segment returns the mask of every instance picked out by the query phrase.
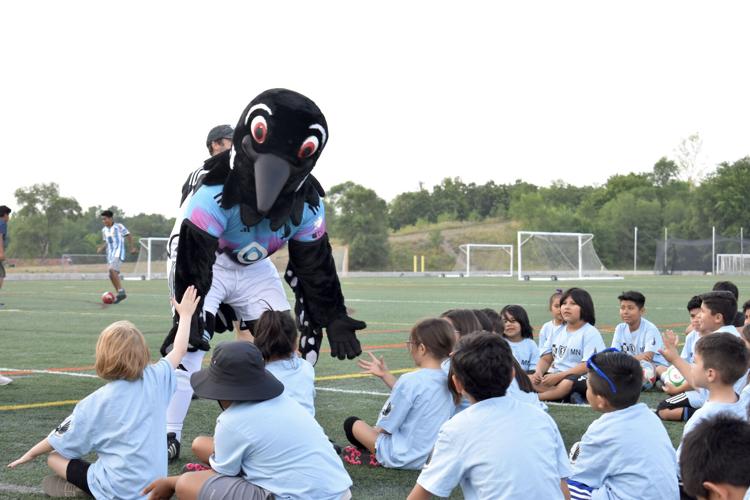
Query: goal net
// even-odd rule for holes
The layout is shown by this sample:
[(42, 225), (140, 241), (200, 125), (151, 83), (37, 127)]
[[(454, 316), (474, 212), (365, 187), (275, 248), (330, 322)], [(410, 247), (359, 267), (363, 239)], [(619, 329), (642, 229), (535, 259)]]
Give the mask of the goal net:
[(606, 269), (599, 258), (593, 244), (593, 234), (587, 233), (567, 233), (518, 231), (517, 235), (518, 255), (517, 271), (519, 280), (540, 279), (607, 279), (618, 278), (615, 274)]
[(513, 245), (493, 244), (477, 244), (472, 243), (459, 246), (461, 252), (456, 267), (456, 271), (464, 271), (466, 276), (488, 276), (511, 277), (513, 274)]
[(147, 280), (167, 278), (167, 244), (170, 238), (158, 237), (150, 237), (148, 238), (140, 238), (139, 243), (139, 254), (133, 270), (127, 273), (133, 279), (143, 279)]
[(750, 254), (716, 254), (716, 274), (733, 275), (739, 275), (743, 274), (747, 271), (750, 271)]

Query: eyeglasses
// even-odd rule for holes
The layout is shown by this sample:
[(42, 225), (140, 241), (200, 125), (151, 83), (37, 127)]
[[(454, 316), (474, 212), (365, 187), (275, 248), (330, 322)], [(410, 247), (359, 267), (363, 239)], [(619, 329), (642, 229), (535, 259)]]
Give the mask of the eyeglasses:
[(595, 353), (587, 360), (586, 364), (587, 368), (592, 370), (604, 379), (608, 384), (613, 394), (616, 394), (617, 390), (615, 385), (611, 379), (595, 364), (594, 359), (598, 354), (609, 352), (618, 352), (620, 351), (616, 348), (611, 347), (604, 350), (599, 353)]

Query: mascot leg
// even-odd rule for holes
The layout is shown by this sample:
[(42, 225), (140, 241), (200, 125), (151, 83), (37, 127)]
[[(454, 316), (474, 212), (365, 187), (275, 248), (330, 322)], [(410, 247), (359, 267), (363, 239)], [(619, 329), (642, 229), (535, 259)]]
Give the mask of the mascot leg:
[(190, 405), (193, 392), (190, 382), (190, 375), (200, 369), (206, 351), (200, 350), (192, 352), (187, 352), (181, 362), (181, 366), (186, 369), (177, 368), (176, 372), (176, 389), (174, 394), (167, 409), (167, 432), (175, 432), (177, 441), (181, 441), (181, 434), (183, 423)]

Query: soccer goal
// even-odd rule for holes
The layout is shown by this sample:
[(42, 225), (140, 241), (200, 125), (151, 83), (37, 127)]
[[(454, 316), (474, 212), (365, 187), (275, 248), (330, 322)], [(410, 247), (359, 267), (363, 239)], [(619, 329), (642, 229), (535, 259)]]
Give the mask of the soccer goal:
[(499, 244), (477, 244), (472, 243), (460, 245), (459, 247), (465, 260), (465, 276), (486, 276), (509, 277), (513, 276), (513, 258), (514, 250), (513, 245)]
[(716, 254), (716, 274), (735, 275), (739, 275), (743, 274), (747, 271), (750, 271), (750, 254)]
[(539, 232), (518, 231), (517, 236), (518, 255), (517, 270), (519, 280), (542, 279), (622, 279), (606, 269), (599, 258), (593, 244), (593, 234), (587, 233)]
[(132, 279), (143, 279), (147, 280), (158, 279), (166, 279), (167, 245), (169, 238), (159, 237), (139, 238), (139, 253), (138, 258), (131, 276)]

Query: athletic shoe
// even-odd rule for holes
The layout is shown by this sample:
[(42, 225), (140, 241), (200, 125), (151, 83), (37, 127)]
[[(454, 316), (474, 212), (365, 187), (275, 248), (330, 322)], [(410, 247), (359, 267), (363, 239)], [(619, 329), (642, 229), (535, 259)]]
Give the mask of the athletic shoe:
[(42, 482), (42, 488), (44, 493), (50, 497), (79, 498), (88, 498), (89, 496), (82, 490), (57, 475), (47, 475)]
[(212, 469), (208, 466), (198, 463), (187, 463), (183, 468), (181, 472), (181, 473), (192, 472), (196, 472), (208, 470)]
[(118, 292), (118, 293), (113, 303), (116, 304), (126, 299), (128, 297), (127, 296), (125, 292)]
[(372, 454), (367, 450), (360, 449), (351, 445), (344, 448), (342, 452), (342, 459), (351, 465), (361, 465), (366, 464), (374, 467), (378, 467), (381, 465), (377, 460), (374, 454)]
[(14, 379), (1, 375), (0, 376), (0, 386), (6, 385), (10, 384), (13, 380)]
[(577, 392), (573, 392), (570, 396), (570, 401), (572, 404), (581, 405), (587, 404), (587, 400), (582, 395)]
[(342, 454), (342, 450), (341, 446), (334, 442), (333, 440), (329, 439), (329, 441), (332, 445), (336, 454), (340, 456)]
[(167, 435), (168, 461), (168, 463), (171, 463), (178, 459), (179, 459), (180, 453), (181, 444), (176, 438), (176, 433), (170, 431)]

